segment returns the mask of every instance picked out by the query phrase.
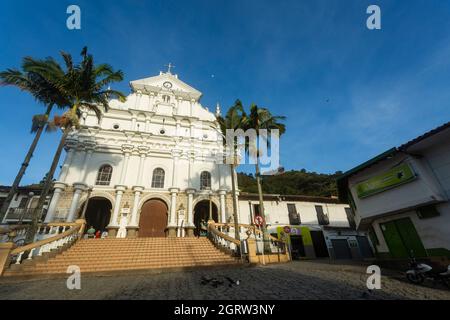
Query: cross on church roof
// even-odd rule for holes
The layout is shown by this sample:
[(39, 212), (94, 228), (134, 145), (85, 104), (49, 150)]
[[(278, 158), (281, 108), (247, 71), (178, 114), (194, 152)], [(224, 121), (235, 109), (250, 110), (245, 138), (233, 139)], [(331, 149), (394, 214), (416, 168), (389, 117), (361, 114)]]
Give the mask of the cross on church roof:
[(168, 69), (167, 68), (167, 73), (169, 73), (170, 75), (171, 71), (171, 68), (175, 68), (175, 66), (171, 63), (169, 61), (169, 64), (165, 65)]

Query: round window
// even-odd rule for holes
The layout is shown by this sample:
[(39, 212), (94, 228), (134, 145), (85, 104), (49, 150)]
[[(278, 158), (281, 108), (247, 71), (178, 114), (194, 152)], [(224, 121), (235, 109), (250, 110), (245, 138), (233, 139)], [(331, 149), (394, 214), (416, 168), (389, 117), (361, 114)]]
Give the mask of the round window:
[(163, 129), (161, 129), (160, 132), (160, 134), (165, 134), (165, 130)]
[(113, 127), (116, 131), (117, 130), (120, 128), (119, 124), (114, 124)]

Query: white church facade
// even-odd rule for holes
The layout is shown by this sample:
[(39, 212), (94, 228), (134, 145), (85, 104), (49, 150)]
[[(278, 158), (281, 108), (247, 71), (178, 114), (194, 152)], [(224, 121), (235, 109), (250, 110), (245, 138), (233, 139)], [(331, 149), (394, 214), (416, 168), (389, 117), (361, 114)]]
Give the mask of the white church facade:
[(66, 143), (66, 156), (59, 177), (55, 183), (45, 222), (58, 221), (72, 221), (82, 217), (97, 230), (108, 231), (110, 236), (128, 237), (161, 236), (192, 236), (198, 232), (201, 221), (212, 218), (218, 222), (230, 221), (232, 214), (231, 172), (229, 166), (216, 160), (222, 153), (222, 140), (215, 114), (200, 104), (202, 93), (183, 82), (169, 70), (156, 76), (130, 82), (132, 91), (124, 103), (112, 99), (109, 111), (103, 113), (100, 122), (93, 112), (84, 112), (81, 119), (81, 128), (70, 135)]

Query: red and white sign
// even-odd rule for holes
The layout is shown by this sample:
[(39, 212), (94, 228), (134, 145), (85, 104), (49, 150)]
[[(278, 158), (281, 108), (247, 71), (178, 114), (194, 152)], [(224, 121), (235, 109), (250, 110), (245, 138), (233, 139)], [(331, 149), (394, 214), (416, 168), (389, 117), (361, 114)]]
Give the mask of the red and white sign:
[(291, 232), (291, 228), (289, 226), (285, 226), (284, 228), (284, 232), (287, 234), (289, 234)]
[(264, 218), (263, 220), (262, 216), (255, 216), (254, 221), (255, 225), (260, 226), (262, 226), (264, 223)]

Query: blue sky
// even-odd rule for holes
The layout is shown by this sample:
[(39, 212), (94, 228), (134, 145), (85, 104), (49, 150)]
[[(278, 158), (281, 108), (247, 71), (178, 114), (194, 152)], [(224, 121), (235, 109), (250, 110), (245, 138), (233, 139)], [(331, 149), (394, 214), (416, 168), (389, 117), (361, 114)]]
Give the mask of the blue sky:
[[(106, 62), (125, 72), (125, 81), (114, 87), (129, 93), (128, 81), (158, 74), (169, 61), (175, 64), (180, 78), (203, 92), (202, 104), (211, 108), (218, 102), (226, 109), (239, 97), (246, 106), (253, 102), (271, 109), (274, 114), (287, 116), (287, 131), (281, 142), (281, 164), (287, 169), (300, 169), (328, 173), (347, 170), (393, 146), (398, 145), (450, 120), (450, 2), (438, 0), (408, 1), (320, 0), (270, 1), (254, 0), (154, 1), (38, 1), (15, 0), (0, 2), (0, 70), (19, 66), (23, 57), (29, 55), (35, 57), (57, 56), (60, 49), (76, 55), (85, 44), (98, 62)], [(43, 113), (44, 107), (16, 88), (2, 87), (0, 91), (0, 128), (2, 156), (0, 160), (0, 184), (11, 184), (32, 138), (29, 130), (32, 114)], [(43, 138), (24, 179), (23, 184), (39, 181), (48, 169), (60, 133), (51, 133)], [(82, 12), (82, 29), (73, 31), (66, 29), (66, 7), (71, 4), (79, 5)], [(382, 29), (371, 31), (366, 28), (366, 8), (371, 4), (379, 4), (382, 15)]]

